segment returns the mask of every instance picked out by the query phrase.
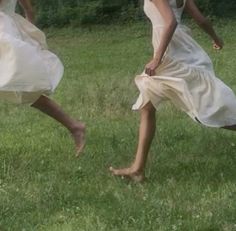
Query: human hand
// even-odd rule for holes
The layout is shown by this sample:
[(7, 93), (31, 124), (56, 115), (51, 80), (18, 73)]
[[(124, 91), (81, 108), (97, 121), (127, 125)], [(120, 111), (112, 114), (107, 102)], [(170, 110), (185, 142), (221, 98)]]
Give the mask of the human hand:
[(155, 71), (159, 66), (161, 62), (157, 59), (152, 59), (147, 65), (146, 63), (145, 69), (145, 73), (149, 76), (153, 76), (155, 75)]
[(220, 50), (223, 48), (224, 44), (223, 40), (221, 38), (217, 37), (217, 38), (213, 40), (213, 49)]

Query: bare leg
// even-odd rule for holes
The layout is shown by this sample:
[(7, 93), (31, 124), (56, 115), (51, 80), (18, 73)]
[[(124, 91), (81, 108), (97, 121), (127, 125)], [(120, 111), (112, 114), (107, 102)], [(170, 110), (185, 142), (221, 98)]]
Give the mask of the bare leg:
[(36, 108), (42, 112), (48, 115), (54, 119), (59, 122), (69, 130), (75, 142), (76, 146), (76, 156), (79, 156), (79, 154), (83, 149), (85, 145), (85, 126), (83, 123), (75, 121), (75, 120), (71, 118), (64, 112), (62, 110), (56, 103), (47, 97), (45, 96), (41, 96), (33, 105), (32, 103), (32, 107)]
[(150, 147), (152, 141), (155, 133), (155, 127), (156, 123), (155, 114), (155, 109), (151, 103), (150, 101), (145, 107), (141, 109), (141, 118), (139, 132), (139, 138), (137, 150), (134, 162), (133, 163), (130, 167), (122, 169), (115, 169), (112, 167), (110, 167), (110, 170), (114, 175), (119, 176), (123, 176), (128, 177), (134, 180), (135, 181), (142, 181), (144, 178), (144, 172), (148, 154)]

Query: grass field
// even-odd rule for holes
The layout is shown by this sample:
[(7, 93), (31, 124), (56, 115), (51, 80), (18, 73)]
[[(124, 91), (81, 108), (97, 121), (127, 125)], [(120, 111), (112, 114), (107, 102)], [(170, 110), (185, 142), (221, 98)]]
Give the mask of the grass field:
[[(140, 73), (152, 54), (152, 48), (150, 42), (150, 26), (142, 24), (120, 26), (105, 26), (75, 29), (51, 29), (47, 31), (49, 45), (61, 58), (65, 66), (65, 75), (53, 98), (62, 105), (64, 109), (74, 117), (87, 123), (87, 147), (80, 159), (75, 159), (73, 143), (67, 131), (49, 118), (26, 106), (15, 106), (4, 103), (0, 103), (0, 141), (0, 231), (205, 231), (236, 231), (236, 134), (218, 129), (210, 129), (200, 126), (170, 104), (162, 105), (158, 113), (157, 131), (149, 157), (147, 169), (147, 182), (143, 184), (136, 184), (112, 177), (107, 170), (109, 166), (125, 166), (132, 160), (137, 138), (139, 114), (129, 110), (139, 94), (132, 80), (136, 74)], [(218, 76), (236, 91), (236, 21), (223, 21), (215, 24), (227, 44), (222, 52), (211, 51), (211, 41), (191, 24), (194, 36), (209, 53), (213, 61)]]

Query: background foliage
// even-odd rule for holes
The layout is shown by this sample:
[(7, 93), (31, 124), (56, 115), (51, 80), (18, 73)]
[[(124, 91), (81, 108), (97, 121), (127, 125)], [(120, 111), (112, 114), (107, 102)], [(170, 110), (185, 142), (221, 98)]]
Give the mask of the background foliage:
[[(124, 22), (143, 19), (142, 4), (143, 0), (74, 0), (44, 0), (38, 1), (34, 0), (34, 3), (37, 9), (37, 17), (38, 23), (41, 27), (56, 26), (61, 27), (69, 24), (74, 26), (88, 24), (101, 24), (115, 22)], [(226, 0), (222, 1), (214, 0), (196, 0), (200, 8), (208, 15), (220, 17), (234, 17), (236, 10), (236, 0)]]

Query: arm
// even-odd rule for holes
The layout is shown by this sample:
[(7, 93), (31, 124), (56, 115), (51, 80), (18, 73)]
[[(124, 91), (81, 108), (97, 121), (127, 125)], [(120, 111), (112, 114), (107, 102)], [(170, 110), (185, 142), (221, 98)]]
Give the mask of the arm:
[(32, 5), (30, 0), (18, 0), (23, 9), (25, 13), (26, 18), (32, 23), (34, 23), (34, 13)]
[(165, 26), (163, 30), (162, 35), (158, 49), (154, 55), (154, 57), (152, 61), (146, 65), (146, 74), (150, 75), (151, 76), (155, 74), (155, 70), (160, 64), (164, 54), (165, 53), (170, 41), (171, 41), (172, 37), (177, 26), (177, 22), (174, 14), (167, 0), (152, 0), (153, 4), (157, 7), (162, 16), (165, 23)]
[(216, 49), (222, 49), (223, 47), (223, 41), (219, 38), (211, 24), (202, 14), (196, 5), (194, 1), (195, 0), (187, 0), (185, 8), (185, 10), (196, 22), (212, 39), (213, 41), (213, 47)]

